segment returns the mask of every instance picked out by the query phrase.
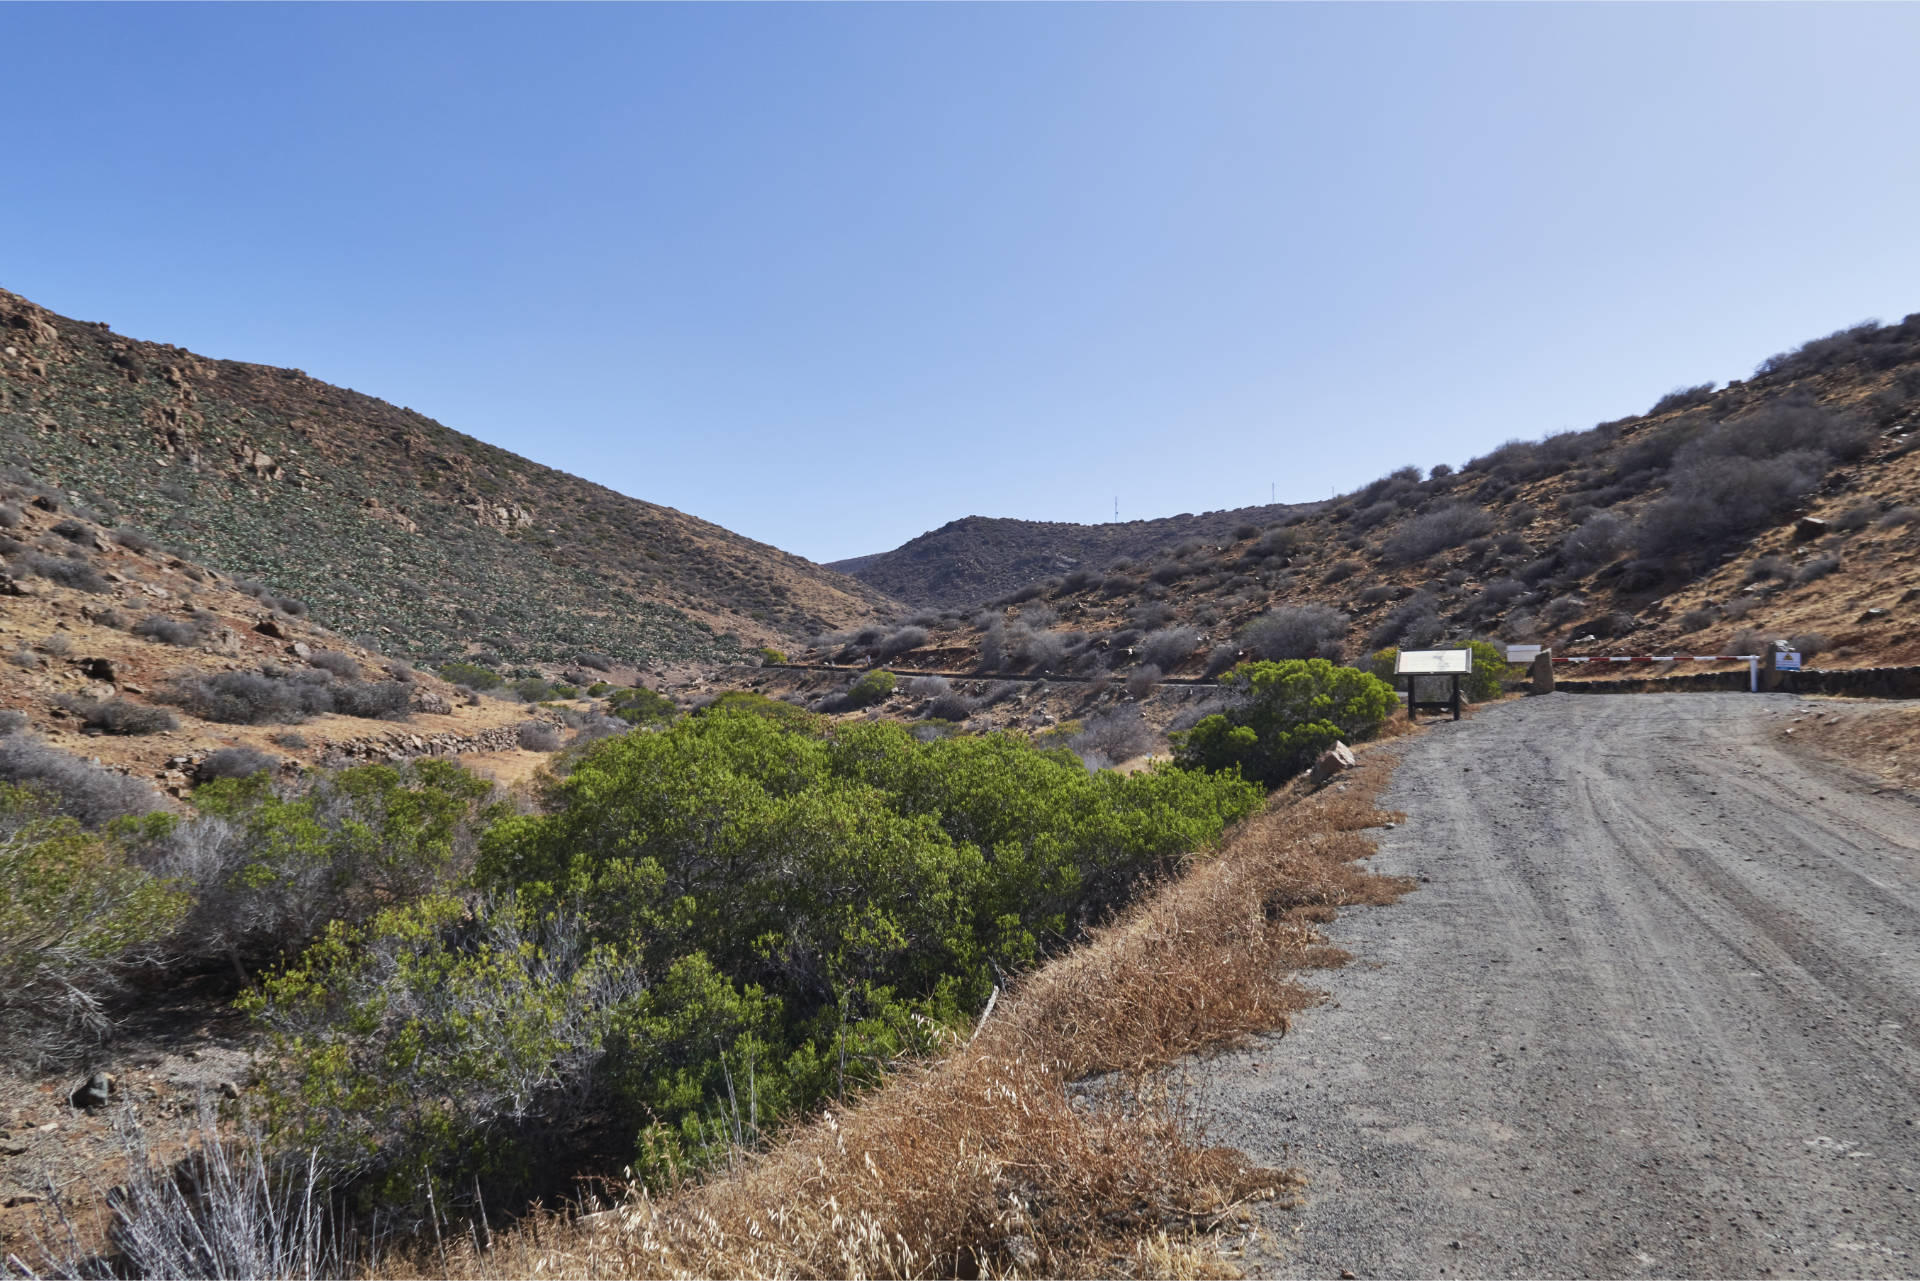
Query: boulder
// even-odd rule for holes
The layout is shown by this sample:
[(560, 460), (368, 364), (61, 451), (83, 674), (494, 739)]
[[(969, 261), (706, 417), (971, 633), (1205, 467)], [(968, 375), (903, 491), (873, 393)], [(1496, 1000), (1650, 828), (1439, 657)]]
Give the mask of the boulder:
[(452, 709), (447, 699), (438, 693), (429, 689), (415, 688), (411, 702), (412, 709), (417, 712), (436, 715), (450, 714)]
[(287, 634), (278, 621), (269, 616), (260, 618), (252, 627), (255, 632), (276, 640), (287, 640)]
[(1831, 526), (1827, 520), (1808, 516), (1800, 518), (1796, 523), (1793, 534), (1794, 541), (1799, 542), (1812, 541), (1830, 532)]
[(1315, 761), (1310, 775), (1310, 782), (1315, 785), (1322, 784), (1333, 777), (1354, 768), (1357, 762), (1354, 752), (1343, 742), (1337, 742)]

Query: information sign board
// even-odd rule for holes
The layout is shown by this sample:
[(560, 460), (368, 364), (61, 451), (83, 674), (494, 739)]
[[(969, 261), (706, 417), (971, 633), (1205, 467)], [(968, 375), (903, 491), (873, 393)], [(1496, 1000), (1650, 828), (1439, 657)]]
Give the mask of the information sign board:
[(1536, 644), (1508, 645), (1505, 652), (1506, 661), (1510, 664), (1521, 665), (1530, 665), (1538, 656), (1542, 652), (1543, 646)]
[(1402, 650), (1397, 653), (1395, 671), (1397, 675), (1464, 674), (1472, 671), (1472, 651), (1468, 649), (1449, 649), (1445, 650)]

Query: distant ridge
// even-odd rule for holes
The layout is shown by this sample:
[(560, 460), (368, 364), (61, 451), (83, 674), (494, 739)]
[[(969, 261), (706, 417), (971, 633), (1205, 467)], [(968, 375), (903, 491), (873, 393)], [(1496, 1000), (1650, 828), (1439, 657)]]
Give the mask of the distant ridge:
[(1191, 539), (1211, 542), (1232, 541), (1237, 528), (1250, 525), (1263, 527), (1320, 510), (1326, 503), (1275, 504), (1153, 519), (1090, 525), (977, 516), (966, 516), (915, 538), (895, 550), (834, 561), (827, 567), (850, 575), (895, 598), (915, 605), (955, 608), (982, 602), (1039, 580), (1079, 570), (1101, 571), (1116, 560), (1154, 556)]

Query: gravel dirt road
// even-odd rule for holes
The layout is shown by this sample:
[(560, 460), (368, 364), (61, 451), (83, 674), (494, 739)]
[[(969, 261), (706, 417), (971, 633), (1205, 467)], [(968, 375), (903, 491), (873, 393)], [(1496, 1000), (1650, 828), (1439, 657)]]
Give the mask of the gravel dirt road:
[(1271, 1213), (1272, 1250), (1242, 1260), (1252, 1274), (1340, 1276), (1835, 1276), (1920, 1274), (1920, 812), (1913, 795), (1794, 750), (1783, 729), (1816, 705), (1791, 696), (1561, 694), (1493, 706), (1410, 739), (1382, 807), (1406, 811), (1407, 822), (1383, 834), (1376, 870), (1419, 877), (1421, 888), (1391, 907), (1351, 909), (1330, 929), (1357, 959), (1324, 979), (1331, 1002), (1299, 1017), (1288, 1035), (1201, 1064), (1203, 1109), (1215, 1138), (1309, 1177), (1304, 1209)]

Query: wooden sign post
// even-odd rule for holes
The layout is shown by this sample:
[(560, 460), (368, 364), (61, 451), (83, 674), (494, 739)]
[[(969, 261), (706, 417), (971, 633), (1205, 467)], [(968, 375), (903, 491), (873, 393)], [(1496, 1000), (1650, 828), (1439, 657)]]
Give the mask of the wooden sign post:
[[(1453, 720), (1461, 719), (1461, 677), (1472, 671), (1473, 651), (1464, 649), (1401, 651), (1396, 655), (1395, 674), (1406, 677), (1409, 720), (1416, 720), (1419, 712), (1423, 710), (1433, 713), (1451, 711)], [(1451, 697), (1445, 702), (1421, 701), (1419, 697), (1419, 677), (1442, 675), (1450, 677)]]

